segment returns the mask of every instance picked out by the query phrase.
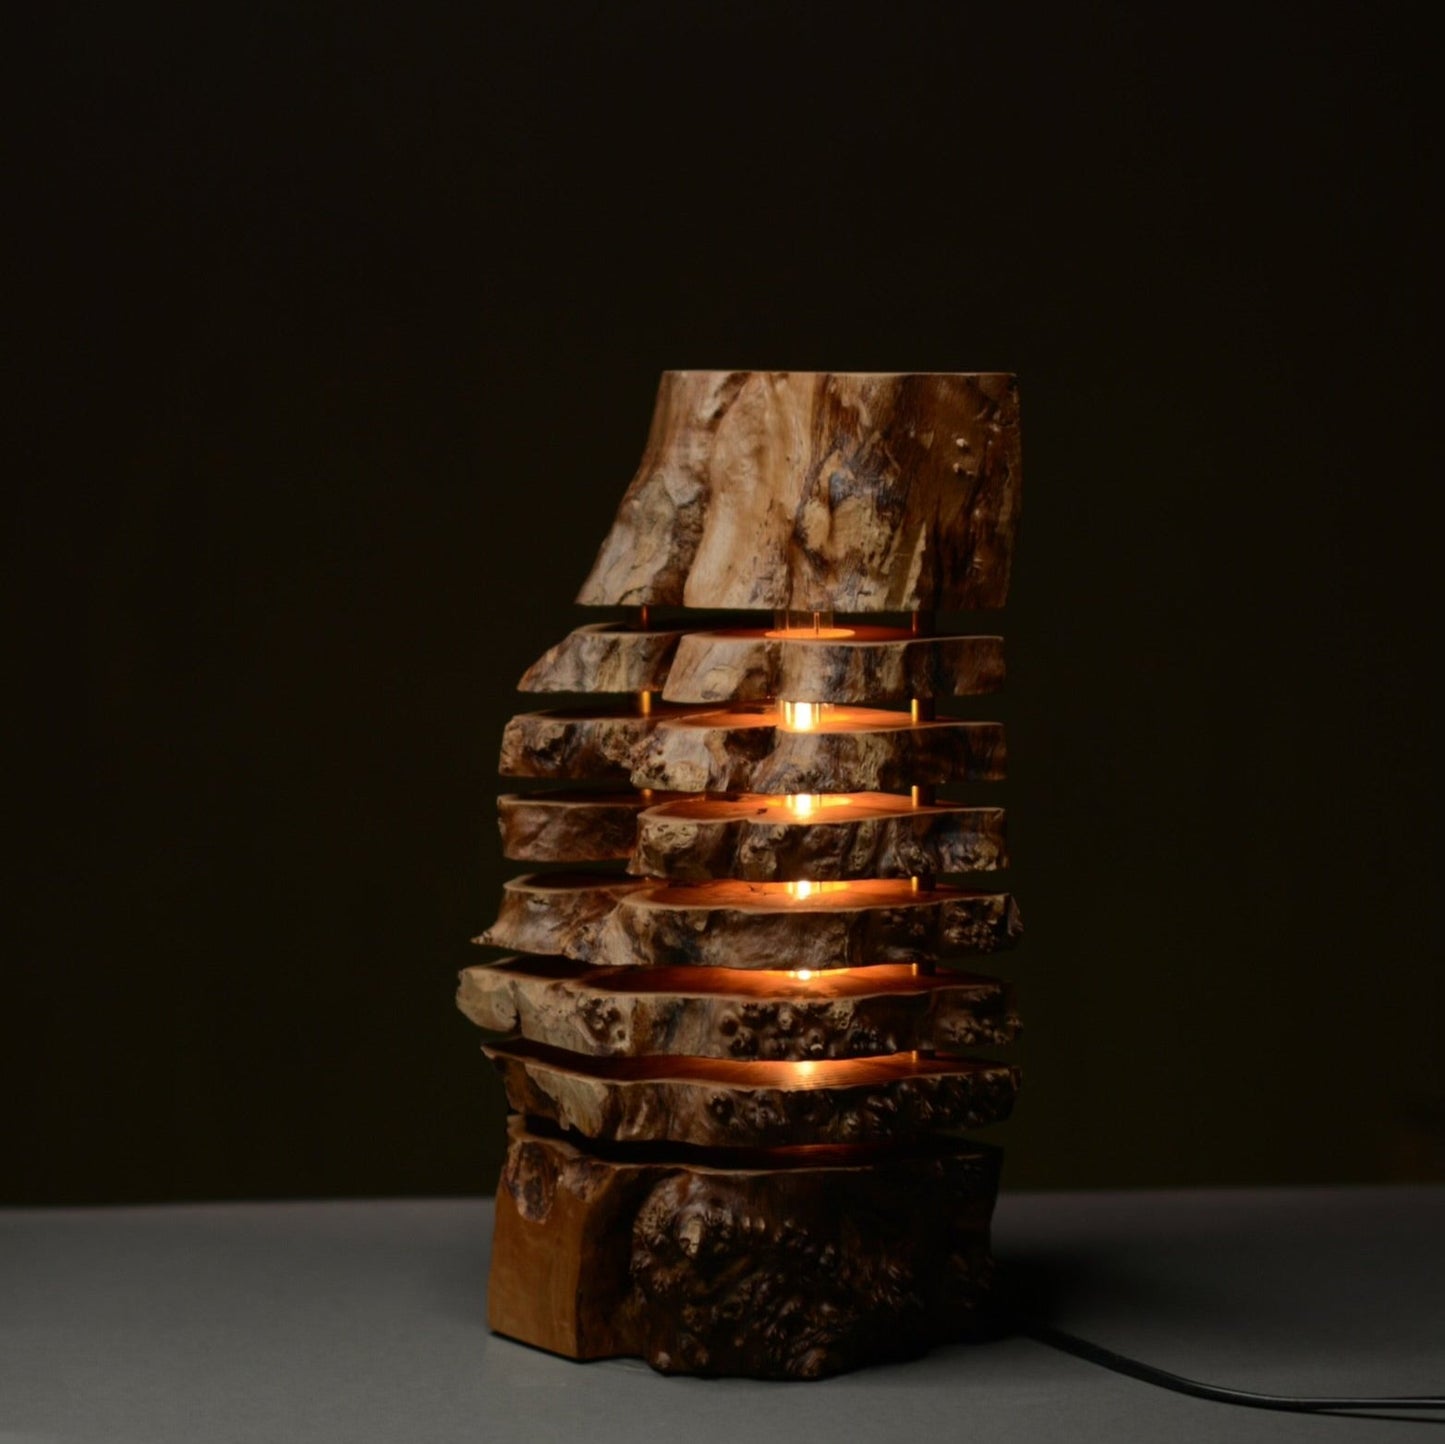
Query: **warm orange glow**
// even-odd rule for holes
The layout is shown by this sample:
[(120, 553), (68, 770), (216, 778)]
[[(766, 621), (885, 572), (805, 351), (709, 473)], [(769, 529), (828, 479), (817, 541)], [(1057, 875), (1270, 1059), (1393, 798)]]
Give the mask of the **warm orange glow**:
[(837, 881), (821, 882), (808, 880), (787, 881), (786, 888), (789, 895), (801, 899), (806, 899), (812, 896), (827, 893), (844, 891), (848, 886), (846, 882)]
[(775, 612), (775, 624), (773, 629), (766, 632), (765, 636), (771, 639), (800, 640), (840, 640), (850, 638), (854, 635), (853, 629), (834, 627), (834, 615), (831, 609), (797, 611), (779, 610)]
[(807, 981), (812, 979), (814, 975), (813, 969), (797, 969), (789, 971), (789, 977), (802, 981)]
[(770, 805), (780, 807), (797, 818), (806, 819), (813, 817), (820, 810), (839, 806), (850, 805), (854, 799), (848, 794), (839, 794), (798, 793), (772, 800)]
[(778, 703), (780, 723), (785, 729), (801, 732), (813, 731), (821, 725), (825, 711), (830, 705), (825, 703), (783, 700)]

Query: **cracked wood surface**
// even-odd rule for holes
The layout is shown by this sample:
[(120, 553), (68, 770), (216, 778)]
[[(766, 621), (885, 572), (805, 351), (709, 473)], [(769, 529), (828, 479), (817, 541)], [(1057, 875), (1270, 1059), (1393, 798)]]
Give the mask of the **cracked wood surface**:
[(644, 456), (577, 599), (585, 605), (662, 605), (750, 609), (827, 607), (842, 612), (1000, 608), (1006, 599), (1021, 485), (1017, 384), (1003, 373), (844, 374), (840, 373), (673, 371), (662, 376)]

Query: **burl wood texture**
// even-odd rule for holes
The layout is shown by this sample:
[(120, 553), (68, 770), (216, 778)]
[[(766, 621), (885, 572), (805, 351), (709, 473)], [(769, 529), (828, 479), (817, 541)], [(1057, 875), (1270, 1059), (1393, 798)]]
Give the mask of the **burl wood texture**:
[(498, 821), (504, 857), (520, 861), (585, 862), (630, 858), (636, 846), (639, 816), (672, 794), (645, 795), (639, 792), (592, 792), (563, 789), (551, 789), (522, 794), (504, 794), (497, 799)]
[(620, 623), (600, 623), (579, 627), (541, 656), (522, 676), (517, 689), (523, 692), (571, 693), (660, 691), (667, 680), (673, 657), (683, 632), (679, 630), (634, 630)]
[(559, 955), (587, 959), (597, 951), (597, 934), (622, 897), (646, 883), (609, 874), (559, 873), (527, 874), (506, 881), (497, 920), (473, 941), (480, 945), (494, 946), (543, 955)]
[(1021, 931), (1020, 915), (1011, 895), (940, 886), (925, 892), (914, 891), (907, 880), (865, 880), (818, 885), (822, 890), (807, 897), (793, 896), (784, 883), (763, 884), (726, 880), (695, 884), (651, 884), (619, 898), (611, 913), (581, 940), (590, 951), (569, 954), (601, 965), (717, 967), (820, 970), (888, 962), (929, 962), (952, 956), (993, 952), (1013, 945)]
[(632, 780), (635, 786), (686, 792), (741, 791), (767, 793), (847, 792), (907, 789), (910, 785), (1002, 780), (1005, 768), (1004, 730), (1000, 723), (942, 719), (912, 723), (908, 713), (849, 706), (830, 710), (822, 728), (799, 732), (780, 726), (776, 707), (707, 712), (682, 710), (659, 718), (633, 755)]
[(990, 1331), (988, 1234), (1000, 1167), (997, 1151), (972, 1143), (860, 1162), (843, 1150), (795, 1151), (722, 1169), (698, 1162), (608, 1159), (526, 1132), (515, 1119), (498, 1194), (489, 1294), (489, 1320), (493, 1330), (577, 1360), (636, 1354), (662, 1372), (812, 1380), (876, 1360), (913, 1356), (937, 1344)]
[(1012, 946), (1023, 928), (1016, 905), (1010, 894), (977, 892), (946, 885), (916, 892), (906, 880), (868, 879), (826, 885), (808, 897), (793, 896), (785, 883), (746, 883), (735, 879), (676, 885), (613, 877), (555, 874), (529, 874), (506, 882), (498, 920), (476, 939), (477, 943), (545, 955), (558, 955), (602, 966), (821, 970), (889, 962), (932, 962), (944, 957), (992, 952)]
[[(484, 1045), (515, 1112), (497, 1209), (488, 1311), (493, 1329), (576, 1359), (638, 1354), (660, 1371), (810, 1379), (980, 1333), (990, 1324), (988, 1235), (1000, 1154), (957, 1135), (1007, 1118), (1019, 1086), (1015, 1067), (962, 1051), (1011, 1043), (1019, 1029), (1008, 984), (948, 964), (1012, 946), (1022, 926), (1011, 894), (956, 884), (1007, 865), (1002, 809), (933, 799), (936, 786), (1002, 780), (1007, 759), (1000, 724), (936, 716), (932, 700), (992, 694), (1005, 679), (1002, 638), (857, 623), (858, 614), (997, 609), (1006, 599), (1021, 485), (1017, 385), (1008, 374), (670, 372), (663, 376), (645, 455), (577, 600), (644, 611), (574, 630), (525, 672), (521, 692), (587, 695), (591, 705), (522, 713), (505, 728), (499, 772), (556, 785), (497, 800), (503, 853), (545, 868), (507, 882), (497, 921), (476, 941), (522, 953), (463, 971), (457, 1006), (496, 1039)], [(836, 614), (812, 636), (768, 625), (774, 609)]]
[(994, 609), (1006, 600), (1021, 478), (1017, 388), (1014, 377), (1002, 373), (866, 374), (752, 372), (668, 372), (663, 375), (643, 460), (577, 599), (587, 605), (657, 604), (723, 608), (832, 608), (840, 612)]
[(859, 626), (844, 640), (784, 639), (759, 630), (689, 632), (679, 640), (663, 693), (665, 700), (682, 703), (756, 702), (774, 698), (841, 703), (906, 702), (913, 697), (930, 698), (986, 694), (999, 691), (1004, 679), (1003, 641), (994, 635), (921, 637), (893, 629)]
[(905, 797), (880, 792), (809, 798), (802, 813), (788, 796), (757, 794), (739, 797), (683, 798), (649, 807), (638, 817), (630, 872), (681, 881), (734, 877), (755, 881), (822, 880), (990, 871), (1007, 865), (1004, 810), (943, 803), (915, 806)]
[(836, 970), (800, 980), (787, 973), (716, 968), (594, 969), (569, 960), (524, 958), (468, 968), (459, 976), (458, 1007), (480, 1027), (590, 1056), (627, 1056), (659, 1053), (735, 1059), (812, 1060), (1007, 1044), (1019, 1030), (1007, 985), (996, 979), (949, 971), (925, 974), (905, 964)]
[(509, 777), (627, 783), (644, 742), (664, 717), (682, 715), (682, 709), (661, 709), (645, 715), (625, 703), (611, 708), (559, 708), (515, 715), (504, 729), (498, 772)]
[(1003, 1121), (1011, 1111), (1019, 1080), (1013, 1066), (981, 1059), (904, 1054), (811, 1062), (772, 1062), (659, 1055), (588, 1057), (520, 1039), (483, 1045), (502, 1076), (511, 1109), (595, 1140), (638, 1143), (664, 1142), (706, 1148), (764, 1148), (803, 1144), (849, 1144), (909, 1141), (936, 1130), (974, 1128)]

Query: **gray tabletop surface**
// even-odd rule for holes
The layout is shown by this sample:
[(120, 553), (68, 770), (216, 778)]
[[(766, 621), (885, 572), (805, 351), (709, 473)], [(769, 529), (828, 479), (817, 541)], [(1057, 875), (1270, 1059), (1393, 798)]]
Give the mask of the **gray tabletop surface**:
[[(983, 1440), (988, 1441), (1340, 1441), (1445, 1437), (1429, 1424), (1264, 1413), (1180, 1397), (1020, 1339), (940, 1349), (923, 1359), (804, 1385), (662, 1377), (632, 1359), (577, 1365), (488, 1334), (483, 1315), (492, 1205), (483, 1199), (0, 1211), (0, 1440), (7, 1444), (192, 1444), (202, 1441), (346, 1441), (497, 1441), (741, 1441)], [(1423, 1393), (1445, 1389), (1445, 1187), (1004, 1194), (997, 1214), (996, 1250), (1054, 1324), (1181, 1373), (1238, 1387), (1294, 1393)]]

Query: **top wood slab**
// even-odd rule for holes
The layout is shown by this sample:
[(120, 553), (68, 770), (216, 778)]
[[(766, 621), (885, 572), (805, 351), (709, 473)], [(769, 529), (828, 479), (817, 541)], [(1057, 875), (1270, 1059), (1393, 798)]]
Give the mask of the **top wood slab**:
[(663, 605), (718, 608), (826, 608), (848, 612), (998, 608), (1005, 604), (1020, 499), (1021, 473), (1017, 379), (1004, 373), (872, 374), (690, 371), (663, 373), (644, 457), (577, 599), (585, 605)]

